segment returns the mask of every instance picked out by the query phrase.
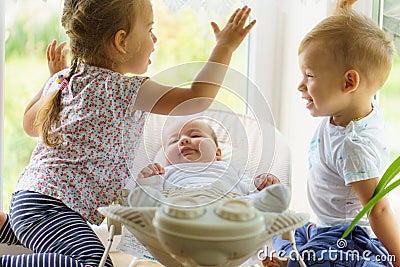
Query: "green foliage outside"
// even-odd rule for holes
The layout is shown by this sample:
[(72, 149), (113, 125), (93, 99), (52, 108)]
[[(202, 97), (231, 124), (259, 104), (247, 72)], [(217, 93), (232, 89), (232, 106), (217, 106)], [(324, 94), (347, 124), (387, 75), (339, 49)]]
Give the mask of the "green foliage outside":
[(30, 100), (40, 88), (48, 75), (47, 65), (45, 60), (36, 56), (27, 56), (12, 60), (7, 60), (6, 65), (5, 96), (5, 110), (4, 133), (5, 137), (4, 148), (4, 161), (3, 202), (4, 208), (8, 208), (12, 190), (13, 190), (19, 174), (22, 169), (28, 162), (32, 151), (36, 143), (36, 140), (26, 135), (22, 128), (22, 121), (24, 110)]
[(29, 161), (31, 153), (36, 143), (36, 140), (26, 135), (22, 128), (23, 114), (26, 106), (33, 97), (41, 88), (48, 77), (49, 73), (47, 68), (46, 57), (45, 53), (47, 45), (52, 39), (57, 38), (61, 35), (59, 30), (58, 15), (50, 12), (43, 24), (43, 16), (36, 20), (32, 18), (33, 13), (22, 9), (14, 18), (13, 23), (6, 28), (5, 90), (4, 109), (5, 114), (4, 123), (4, 153), (3, 208), (7, 210), (13, 189), (20, 173), (23, 168)]
[(379, 96), (379, 103), (381, 108), (384, 112), (385, 119), (389, 142), (389, 146), (391, 150), (391, 161), (397, 158), (400, 154), (400, 142), (398, 137), (400, 129), (399, 123), (400, 113), (399, 105), (400, 101), (400, 58), (399, 54), (396, 54), (393, 67), (388, 79), (384, 86), (380, 91)]

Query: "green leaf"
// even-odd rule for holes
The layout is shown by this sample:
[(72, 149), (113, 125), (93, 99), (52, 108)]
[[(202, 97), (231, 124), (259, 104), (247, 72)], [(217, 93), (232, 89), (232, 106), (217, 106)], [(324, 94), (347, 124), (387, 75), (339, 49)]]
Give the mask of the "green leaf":
[[(392, 162), (383, 175), (378, 184), (374, 192), (373, 196), (377, 195), (381, 190), (383, 190), (400, 171), (400, 155), (397, 159)], [(369, 216), (370, 212), (371, 212), (372, 208), (367, 212), (367, 216)]]
[(380, 180), (375, 190), (374, 195), (376, 194), (384, 188), (385, 188), (388, 183), (400, 172), (400, 155), (396, 160), (391, 163), (391, 164), (387, 169)]
[(372, 210), (373, 206), (384, 196), (389, 192), (395, 188), (400, 185), (400, 179), (398, 180), (397, 180), (386, 188), (382, 190), (373, 197), (364, 207), (357, 215), (352, 221), (344, 233), (341, 238), (344, 239), (350, 233), (361, 218), (370, 210)]

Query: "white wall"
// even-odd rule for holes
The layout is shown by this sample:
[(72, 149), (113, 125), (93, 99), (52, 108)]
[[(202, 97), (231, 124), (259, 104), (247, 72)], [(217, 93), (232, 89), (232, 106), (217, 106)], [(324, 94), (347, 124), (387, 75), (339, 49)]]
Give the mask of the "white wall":
[(291, 208), (300, 211), (309, 211), (306, 197), (307, 155), (309, 141), (316, 126), (317, 120), (311, 117), (305, 107), (305, 102), (300, 98), (300, 94), (297, 90), (297, 84), (300, 79), (300, 73), (297, 61), (297, 48), (303, 36), (319, 21), (326, 16), (327, 10), (326, 1), (310, 1), (288, 0), (277, 1), (267, 0), (258, 0), (253, 7), (254, 17), (258, 20), (256, 25), (255, 32), (252, 36), (251, 61), (250, 67), (251, 79), (257, 84), (269, 101), (276, 125), (287, 138), (292, 151), (292, 184), (293, 192)]

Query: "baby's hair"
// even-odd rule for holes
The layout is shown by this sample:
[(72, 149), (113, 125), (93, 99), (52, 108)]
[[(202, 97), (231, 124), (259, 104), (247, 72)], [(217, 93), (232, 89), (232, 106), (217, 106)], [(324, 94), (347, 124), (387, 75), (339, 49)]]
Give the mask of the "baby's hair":
[[(65, 0), (61, 22), (66, 31), (69, 38), (69, 43), (71, 54), (71, 65), (69, 73), (64, 77), (68, 82), (77, 69), (80, 63), (84, 63), (103, 68), (114, 69), (116, 60), (109, 51), (112, 48), (114, 36), (119, 30), (124, 30), (128, 35), (136, 21), (137, 15), (141, 12), (150, 4), (148, 0)], [(55, 146), (61, 142), (59, 134), (54, 133), (56, 123), (59, 119), (61, 96), (61, 91), (57, 90), (48, 97), (38, 112), (35, 121), (35, 125), (45, 144), (49, 146)]]
[(358, 70), (367, 80), (367, 82), (377, 90), (384, 84), (390, 72), (394, 56), (394, 52), (392, 43), (385, 35), (385, 34), (371, 19), (348, 8), (344, 8), (339, 10), (332, 16), (325, 19), (312, 29), (303, 39), (299, 47), (298, 54), (302, 53), (309, 43), (313, 41), (323, 41), (326, 49), (331, 51), (337, 61), (343, 61), (346, 68)]
[(210, 132), (210, 134), (217, 148), (219, 146), (218, 143), (218, 138), (215, 131), (211, 126), (209, 123), (210, 121), (208, 119), (204, 118), (195, 118), (185, 123), (184, 124), (184, 125), (190, 122), (200, 122), (207, 125), (208, 128)]

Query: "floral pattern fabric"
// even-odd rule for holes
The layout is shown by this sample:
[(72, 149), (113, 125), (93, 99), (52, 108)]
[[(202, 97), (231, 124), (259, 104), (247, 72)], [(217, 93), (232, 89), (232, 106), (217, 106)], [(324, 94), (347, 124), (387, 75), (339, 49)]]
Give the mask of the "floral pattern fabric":
[[(147, 113), (139, 111), (133, 112), (132, 108), (142, 83), (147, 78), (138, 76), (128, 77), (109, 70), (82, 64), (71, 78), (67, 87), (62, 89), (60, 120), (55, 131), (59, 132), (61, 137), (61, 143), (54, 147), (47, 147), (40, 138), (36, 147), (33, 152), (29, 165), (22, 171), (17, 184), (16, 191), (27, 190), (38, 192), (58, 199), (93, 224), (100, 224), (105, 218), (96, 211), (99, 206), (108, 206), (118, 197), (121, 190), (130, 177), (129, 169), (124, 156), (124, 142), (130, 144), (130, 149), (138, 147), (143, 130), (144, 121)], [(56, 81), (57, 73), (45, 84), (44, 95), (58, 89), (59, 85)], [(129, 135), (129, 140), (123, 137), (124, 127), (126, 132), (132, 130)], [(62, 74), (68, 73), (67, 68)]]

